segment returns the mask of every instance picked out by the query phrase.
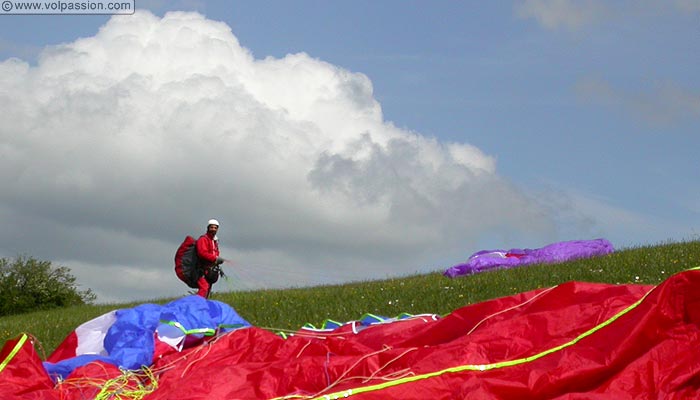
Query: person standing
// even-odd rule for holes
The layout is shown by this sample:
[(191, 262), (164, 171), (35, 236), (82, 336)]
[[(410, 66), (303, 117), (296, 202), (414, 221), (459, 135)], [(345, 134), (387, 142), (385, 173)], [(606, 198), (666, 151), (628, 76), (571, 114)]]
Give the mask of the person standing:
[(206, 233), (200, 236), (195, 244), (197, 253), (199, 260), (199, 265), (200, 273), (197, 281), (198, 289), (198, 295), (207, 298), (209, 297), (213, 284), (218, 281), (220, 270), (218, 266), (225, 261), (220, 256), (217, 233), (219, 228), (219, 222), (215, 219), (210, 219), (207, 224), (207, 229)]

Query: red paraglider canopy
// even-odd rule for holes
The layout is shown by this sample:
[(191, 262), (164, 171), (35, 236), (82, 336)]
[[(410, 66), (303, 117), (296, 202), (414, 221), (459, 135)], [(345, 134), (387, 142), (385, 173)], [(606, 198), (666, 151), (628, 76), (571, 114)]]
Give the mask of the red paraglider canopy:
[[(697, 355), (700, 338), (700, 270), (691, 270), (673, 276), (658, 286), (627, 284), (620, 285), (571, 282), (463, 307), (442, 318), (417, 317), (384, 321), (369, 326), (348, 324), (332, 330), (302, 330), (287, 338), (257, 327), (238, 329), (184, 350), (164, 353), (141, 375), (138, 396), (148, 400), (229, 398), (234, 399), (333, 399), (350, 397), (361, 399), (427, 399), (497, 398), (538, 399), (610, 398), (621, 399), (657, 398), (672, 399), (698, 398), (700, 394), (700, 362)], [(41, 370), (29, 369), (36, 379), (18, 380), (16, 365), (36, 356), (28, 348), (8, 361), (0, 374), (0, 387), (3, 393), (19, 392), (42, 399), (79, 399), (92, 392), (59, 382), (53, 390), (47, 390)], [(78, 368), (69, 379), (90, 377), (84, 368)], [(122, 390), (120, 398), (125, 399), (128, 393)]]

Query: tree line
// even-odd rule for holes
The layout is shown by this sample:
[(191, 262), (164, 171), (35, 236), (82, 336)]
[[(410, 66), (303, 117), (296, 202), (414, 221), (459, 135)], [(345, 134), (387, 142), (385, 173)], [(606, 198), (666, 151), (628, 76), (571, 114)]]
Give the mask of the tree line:
[(91, 289), (79, 290), (75, 278), (71, 273), (70, 268), (63, 266), (55, 266), (49, 261), (42, 261), (31, 257), (19, 256), (13, 259), (7, 258), (0, 258), (0, 316), (18, 314), (33, 311), (78, 305), (91, 304), (95, 301), (96, 296)]

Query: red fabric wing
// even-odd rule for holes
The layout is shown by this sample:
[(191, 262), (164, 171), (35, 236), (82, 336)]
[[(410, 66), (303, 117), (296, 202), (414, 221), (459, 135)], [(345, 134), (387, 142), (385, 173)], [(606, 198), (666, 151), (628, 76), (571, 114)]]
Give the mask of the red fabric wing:
[[(186, 399), (268, 399), (290, 396), (309, 398), (408, 399), (461, 399), (465, 398), (530, 399), (685, 399), (700, 397), (700, 298), (700, 271), (694, 270), (675, 275), (656, 287), (641, 285), (614, 285), (574, 282), (466, 306), (440, 319), (415, 318), (354, 329), (349, 325), (324, 333), (301, 331), (287, 339), (255, 327), (235, 331), (178, 353), (167, 352), (157, 359), (151, 369), (157, 381), (157, 387), (145, 400)], [(0, 392), (7, 393), (22, 392), (29, 398), (56, 398), (49, 389), (34, 350), (24, 352), (0, 373)], [(65, 385), (61, 385), (62, 399), (79, 398)], [(81, 372), (89, 379), (90, 369)]]

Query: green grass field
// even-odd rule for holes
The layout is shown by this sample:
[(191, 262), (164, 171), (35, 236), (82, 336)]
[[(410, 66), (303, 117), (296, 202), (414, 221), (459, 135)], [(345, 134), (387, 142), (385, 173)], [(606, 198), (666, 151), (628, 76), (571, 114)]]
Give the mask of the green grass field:
[[(700, 265), (700, 239), (621, 249), (610, 255), (551, 265), (534, 265), (508, 270), (502, 270), (451, 279), (441, 275), (442, 271), (387, 280), (358, 282), (341, 285), (288, 289), (215, 293), (212, 298), (228, 304), (253, 325), (275, 331), (296, 330), (307, 322), (319, 326), (327, 319), (343, 322), (359, 319), (366, 312), (394, 318), (404, 312), (412, 314), (429, 313), (445, 315), (456, 309), (469, 304), (544, 287), (549, 287), (569, 281), (579, 281), (624, 284), (658, 284), (673, 274)], [(25, 332), (36, 338), (35, 346), (44, 359), (74, 328), (84, 322), (114, 309), (134, 307), (136, 303), (123, 304), (92, 305), (37, 312), (0, 318), (0, 343)], [(174, 299), (170, 298), (149, 301), (158, 304), (164, 304)], [(217, 289), (225, 286), (219, 283)]]

